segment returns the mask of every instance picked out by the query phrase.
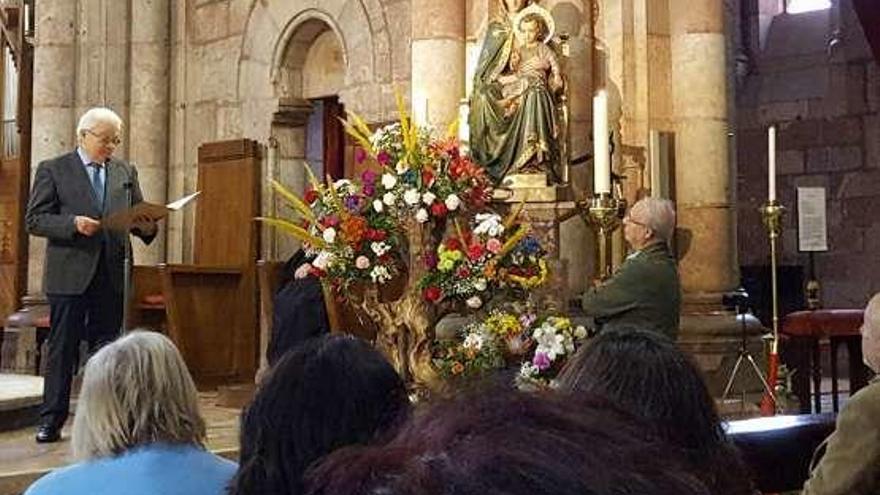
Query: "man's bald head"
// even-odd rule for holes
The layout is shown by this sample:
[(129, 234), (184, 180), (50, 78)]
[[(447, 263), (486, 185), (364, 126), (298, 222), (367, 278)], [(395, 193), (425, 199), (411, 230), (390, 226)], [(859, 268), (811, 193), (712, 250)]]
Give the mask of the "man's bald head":
[(864, 321), (861, 330), (862, 336), (863, 358), (866, 365), (876, 372), (880, 373), (880, 293), (877, 293), (871, 298), (866, 307), (864, 313)]

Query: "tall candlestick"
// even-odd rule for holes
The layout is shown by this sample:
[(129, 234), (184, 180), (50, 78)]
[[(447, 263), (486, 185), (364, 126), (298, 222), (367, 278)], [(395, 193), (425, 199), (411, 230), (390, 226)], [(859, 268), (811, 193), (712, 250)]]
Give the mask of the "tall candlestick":
[(768, 201), (772, 202), (776, 200), (776, 126), (770, 126), (768, 130)]
[(594, 96), (593, 103), (593, 130), (594, 152), (594, 192), (598, 194), (603, 193), (610, 193), (611, 189), (611, 173), (609, 151), (608, 114), (608, 105), (607, 94), (605, 90), (601, 90)]

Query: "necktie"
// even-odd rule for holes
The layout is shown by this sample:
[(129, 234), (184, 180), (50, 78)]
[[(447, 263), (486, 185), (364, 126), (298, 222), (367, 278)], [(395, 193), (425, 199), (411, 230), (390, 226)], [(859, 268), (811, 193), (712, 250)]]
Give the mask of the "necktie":
[(94, 191), (98, 206), (100, 210), (103, 210), (104, 198), (104, 187), (100, 175), (100, 165), (95, 163), (90, 163), (91, 179), (91, 184)]

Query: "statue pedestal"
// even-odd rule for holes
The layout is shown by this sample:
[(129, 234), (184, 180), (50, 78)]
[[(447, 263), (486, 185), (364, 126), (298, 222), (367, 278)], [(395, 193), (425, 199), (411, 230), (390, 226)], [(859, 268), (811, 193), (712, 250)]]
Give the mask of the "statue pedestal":
[(548, 184), (548, 178), (546, 173), (538, 174), (517, 174), (506, 177), (499, 188), (494, 190), (493, 205), (496, 210), (505, 214), (522, 203), (521, 219), (530, 225), (531, 232), (540, 242), (546, 251), (550, 274), (547, 283), (532, 292), (533, 299), (541, 308), (567, 313), (567, 302), (570, 298), (567, 277), (567, 269), (565, 261), (560, 258), (560, 221), (570, 217), (576, 206), (570, 187), (559, 187)]

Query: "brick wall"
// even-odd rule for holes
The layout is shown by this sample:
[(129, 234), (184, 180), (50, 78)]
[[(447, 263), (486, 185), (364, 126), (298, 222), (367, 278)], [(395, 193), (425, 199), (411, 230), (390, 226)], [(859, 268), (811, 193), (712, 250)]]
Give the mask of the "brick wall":
[[(816, 254), (816, 270), (823, 287), (822, 295), (824, 307), (863, 307), (871, 294), (880, 290), (880, 69), (873, 59), (855, 15), (847, 1), (842, 1), (840, 9), (795, 15), (781, 15), (774, 18), (764, 47), (752, 61), (752, 71), (739, 88), (737, 104), (738, 234), (739, 260), (742, 265), (769, 264), (769, 244), (757, 209), (767, 198), (767, 125), (777, 124), (779, 131), (777, 144), (778, 198), (788, 209), (783, 236), (783, 263), (807, 267), (808, 256), (797, 251), (796, 187), (817, 186), (826, 188), (829, 252)], [(828, 48), (836, 29), (839, 42)]]

